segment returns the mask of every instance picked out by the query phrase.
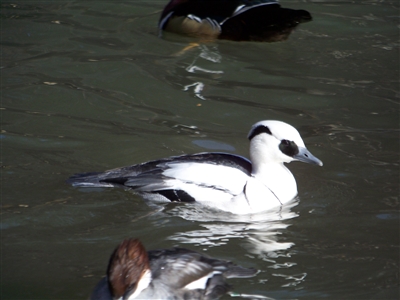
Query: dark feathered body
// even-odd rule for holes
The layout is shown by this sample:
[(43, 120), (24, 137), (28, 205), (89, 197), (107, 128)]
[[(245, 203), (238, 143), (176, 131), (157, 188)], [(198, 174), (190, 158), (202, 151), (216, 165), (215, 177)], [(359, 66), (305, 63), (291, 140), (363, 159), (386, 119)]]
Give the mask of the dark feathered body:
[(164, 30), (182, 34), (240, 41), (251, 41), (272, 42), (286, 40), (292, 31), (301, 23), (307, 22), (312, 20), (310, 13), (304, 10), (298, 10), (287, 8), (283, 8), (275, 1), (265, 0), (171, 0), (164, 9), (160, 18), (159, 25), (160, 30)]

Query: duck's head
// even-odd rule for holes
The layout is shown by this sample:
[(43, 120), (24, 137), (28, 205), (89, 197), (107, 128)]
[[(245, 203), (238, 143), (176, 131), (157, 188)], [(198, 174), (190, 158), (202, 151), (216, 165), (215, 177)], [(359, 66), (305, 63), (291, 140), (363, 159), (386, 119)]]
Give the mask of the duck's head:
[(248, 139), (250, 140), (250, 155), (253, 165), (255, 168), (266, 163), (288, 163), (292, 161), (300, 161), (321, 166), (323, 165), (322, 161), (311, 154), (307, 149), (298, 131), (292, 126), (284, 122), (273, 120), (264, 120), (253, 125), (248, 135)]
[(151, 279), (151, 275), (147, 251), (138, 239), (127, 239), (122, 242), (114, 251), (110, 259), (107, 272), (109, 288), (112, 294), (114, 299), (120, 299), (122, 296), (125, 299), (133, 299), (150, 284)]

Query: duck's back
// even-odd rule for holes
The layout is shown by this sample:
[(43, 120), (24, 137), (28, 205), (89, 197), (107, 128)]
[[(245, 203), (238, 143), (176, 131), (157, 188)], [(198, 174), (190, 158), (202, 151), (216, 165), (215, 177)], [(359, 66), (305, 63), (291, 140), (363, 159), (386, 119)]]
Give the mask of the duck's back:
[(301, 23), (307, 22), (312, 20), (310, 13), (304, 10), (298, 10), (286, 8), (282, 8), (276, 0), (172, 0), (167, 4), (162, 13), (159, 22), (159, 29), (186, 35), (233, 40), (238, 41), (249, 41), (272, 42), (286, 40), (295, 27)]
[[(149, 192), (147, 193), (162, 191), (168, 199), (169, 198), (169, 190), (186, 190), (182, 187), (203, 188), (222, 190), (232, 193), (237, 193), (238, 188), (238, 184), (244, 185), (247, 177), (250, 176), (252, 166), (249, 160), (243, 157), (236, 155), (224, 153), (200, 153), (198, 154), (177, 156), (130, 166), (109, 170), (104, 172), (77, 174), (69, 178), (68, 182), (77, 187), (110, 187), (121, 186), (133, 189), (138, 192)], [(179, 195), (174, 199), (169, 199), (172, 201), (179, 201)], [(239, 188), (240, 192), (242, 187)]]
[(225, 278), (246, 278), (254, 276), (258, 270), (238, 266), (231, 262), (217, 259), (210, 258), (192, 250), (181, 248), (174, 248), (172, 249), (152, 250), (148, 252), (152, 277), (152, 284), (138, 296), (139, 298), (158, 299), (217, 299), (228, 292), (231, 287), (225, 280)]

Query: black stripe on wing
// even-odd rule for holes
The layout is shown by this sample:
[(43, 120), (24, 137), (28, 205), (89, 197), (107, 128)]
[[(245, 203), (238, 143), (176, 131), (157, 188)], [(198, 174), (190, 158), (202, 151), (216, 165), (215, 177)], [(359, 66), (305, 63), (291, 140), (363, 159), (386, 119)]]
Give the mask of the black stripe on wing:
[(165, 197), (172, 202), (195, 202), (195, 199), (186, 192), (182, 190), (174, 190), (170, 189), (168, 190), (162, 190), (151, 192), (151, 193), (155, 194), (159, 194)]
[[(130, 166), (113, 169), (104, 172), (94, 173), (96, 172), (77, 174), (69, 178), (68, 183), (78, 186), (82, 186), (90, 184), (97, 186), (105, 185), (126, 186), (133, 188), (144, 185), (145, 178), (150, 184), (152, 180), (159, 180), (165, 178), (162, 174), (164, 170), (168, 169), (170, 164), (183, 163), (204, 163), (235, 168), (250, 176), (252, 167), (251, 162), (244, 157), (232, 154), (215, 152), (213, 153), (201, 153), (190, 155), (175, 156), (159, 160), (156, 160)], [(143, 180), (140, 185), (136, 186), (131, 183)]]

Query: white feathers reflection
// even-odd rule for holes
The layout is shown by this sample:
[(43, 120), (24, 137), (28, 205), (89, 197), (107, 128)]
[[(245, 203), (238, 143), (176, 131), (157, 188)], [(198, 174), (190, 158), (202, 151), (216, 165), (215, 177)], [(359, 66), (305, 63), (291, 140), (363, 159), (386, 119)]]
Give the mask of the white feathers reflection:
[[(158, 226), (166, 226), (158, 221), (168, 219), (174, 224), (180, 225), (163, 238), (174, 242), (178, 247), (189, 248), (196, 247), (202, 251), (206, 251), (214, 247), (220, 247), (228, 252), (230, 257), (237, 257), (243, 260), (249, 260), (261, 271), (252, 281), (264, 287), (265, 284), (274, 287), (301, 289), (300, 285), (304, 282), (307, 275), (292, 257), (297, 252), (291, 248), (296, 244), (287, 237), (291, 234), (286, 234), (290, 225), (298, 215), (294, 208), (299, 202), (299, 198), (296, 198), (289, 203), (271, 210), (256, 214), (238, 215), (210, 208), (204, 205), (193, 203), (184, 204), (180, 203), (167, 203), (161, 210), (158, 204), (158, 211), (154, 216)], [(268, 292), (268, 295), (233, 293), (229, 296), (234, 297), (254, 299), (274, 299), (274, 292)], [(182, 219), (190, 222), (181, 222)]]
[(275, 274), (271, 274), (274, 276), (278, 277), (282, 277), (289, 281), (287, 284), (282, 285), (282, 287), (285, 287), (296, 286), (303, 282), (305, 279), (307, 275), (307, 273), (302, 273), (300, 274), (293, 275)]
[(297, 217), (299, 215), (291, 210), (298, 204), (298, 198), (283, 206), (259, 214), (238, 215), (216, 210), (200, 205), (178, 205), (163, 212), (191, 221), (195, 221), (202, 229), (175, 232), (168, 239), (177, 241), (181, 244), (193, 244), (210, 247), (225, 245), (232, 239), (239, 239), (243, 243), (243, 247), (250, 253), (267, 259), (276, 257), (281, 250), (289, 249), (294, 244), (289, 241), (280, 241), (279, 236), (290, 224), (287, 220)]
[[(199, 47), (200, 51), (200, 54), (194, 58), (193, 62), (186, 68), (186, 72), (194, 74), (207, 74), (220, 75), (225, 72), (221, 70), (213, 70), (203, 67), (199, 66), (198, 59), (200, 58), (213, 63), (221, 63), (222, 58), (216, 46), (215, 45), (214, 50), (210, 50), (207, 46), (200, 44), (194, 43), (180, 52), (181, 54), (186, 51), (185, 49), (189, 49), (195, 47)], [(202, 94), (205, 84), (203, 81), (196, 81), (186, 85), (183, 88), (184, 91), (188, 91), (192, 88), (195, 96), (202, 100), (207, 100)]]

